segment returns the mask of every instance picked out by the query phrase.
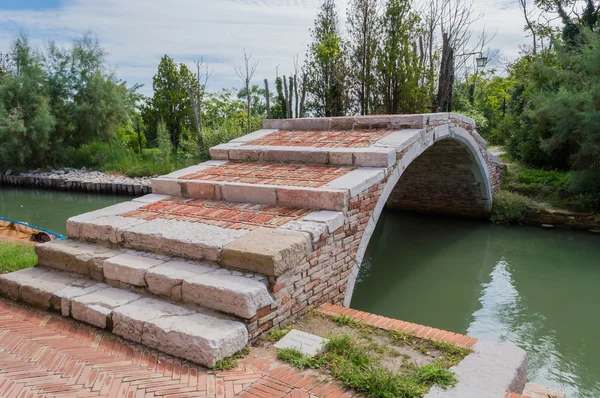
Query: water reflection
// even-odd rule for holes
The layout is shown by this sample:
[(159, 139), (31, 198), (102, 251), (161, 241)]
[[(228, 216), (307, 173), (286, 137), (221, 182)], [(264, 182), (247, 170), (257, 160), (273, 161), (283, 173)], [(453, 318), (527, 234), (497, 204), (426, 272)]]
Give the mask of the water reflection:
[(600, 237), (583, 233), (523, 227), (502, 227), (485, 223), (384, 213), (367, 253), (351, 306), (359, 309), (475, 336), (483, 339), (512, 342), (524, 348), (529, 354), (531, 380), (565, 391), (572, 397), (600, 397), (600, 340), (596, 338), (600, 325), (600, 244)]
[(70, 217), (125, 201), (130, 200), (130, 197), (111, 195), (103, 195), (75, 192), (18, 188), (0, 186), (0, 216), (29, 223), (62, 234), (66, 233), (66, 220)]

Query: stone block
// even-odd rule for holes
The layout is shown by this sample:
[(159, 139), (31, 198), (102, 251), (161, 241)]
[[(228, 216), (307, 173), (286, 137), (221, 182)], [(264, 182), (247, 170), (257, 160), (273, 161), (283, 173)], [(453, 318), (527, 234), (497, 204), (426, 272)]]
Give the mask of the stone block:
[(178, 301), (182, 299), (180, 290), (177, 297), (172, 297), (174, 288), (181, 286), (184, 280), (188, 280), (203, 274), (215, 271), (217, 268), (214, 266), (205, 265), (181, 261), (170, 261), (157, 266), (147, 271), (145, 276), (149, 291), (156, 295), (167, 297), (171, 297), (172, 300)]
[(346, 211), (349, 199), (347, 190), (342, 190), (315, 188), (294, 187), (281, 187), (277, 189), (277, 205), (282, 206), (305, 208), (335, 211)]
[(116, 288), (106, 288), (82, 296), (76, 297), (71, 300), (71, 314), (73, 318), (100, 328), (112, 328), (112, 311), (116, 308), (134, 301), (140, 299), (140, 295)]
[(21, 300), (29, 304), (47, 309), (52, 308), (52, 298), (55, 292), (59, 291), (69, 286), (77, 280), (76, 276), (72, 274), (53, 270), (50, 272), (40, 277), (22, 282), (19, 295)]
[(124, 338), (138, 343), (142, 343), (142, 335), (145, 324), (161, 317), (170, 317), (195, 314), (197, 312), (188, 308), (179, 306), (162, 301), (150, 298), (142, 298), (119, 307), (114, 310), (112, 315), (113, 325), (113, 333)]
[(382, 181), (385, 177), (386, 173), (386, 169), (376, 168), (358, 168), (336, 179), (322, 187), (323, 189), (327, 188), (340, 189), (348, 189), (350, 197), (353, 197), (375, 185)]
[(33, 281), (46, 276), (53, 272), (49, 269), (38, 267), (29, 268), (6, 274), (0, 275), (0, 295), (17, 301), (20, 297), (20, 289), (22, 284), (29, 281)]
[(104, 289), (108, 288), (109, 286), (103, 283), (87, 279), (80, 279), (75, 281), (70, 285), (54, 293), (53, 301), (56, 300), (56, 308), (54, 302), (53, 303), (53, 307), (61, 312), (61, 315), (67, 317), (71, 315), (71, 301), (73, 298), (88, 294)]
[(396, 150), (392, 148), (357, 148), (354, 153), (354, 165), (358, 167), (380, 167), (387, 168), (393, 166), (396, 161)]
[(122, 203), (107, 207), (102, 209), (72, 217), (67, 220), (67, 236), (71, 238), (79, 238), (81, 234), (81, 226), (87, 223), (100, 218), (109, 216), (113, 216), (138, 209), (146, 205), (144, 203), (131, 201)]
[(248, 319), (252, 318), (258, 310), (274, 302), (267, 289), (264, 283), (245, 277), (232, 275), (223, 273), (207, 273), (183, 280), (182, 289), (182, 297), (184, 302), (197, 304), (209, 308)]
[(328, 340), (319, 336), (311, 334), (299, 330), (293, 329), (273, 346), (278, 349), (294, 348), (299, 350), (304, 354), (310, 357), (317, 355), (324, 347), (327, 344)]
[(212, 159), (215, 160), (229, 160), (229, 150), (232, 148), (227, 144), (222, 144), (217, 146), (210, 148), (209, 152)]
[(132, 254), (121, 254), (121, 255), (105, 260), (103, 266), (105, 278), (136, 286), (146, 286), (145, 277), (146, 272), (153, 267), (164, 263), (164, 260), (150, 257)]
[(102, 276), (98, 277), (98, 270), (94, 268), (94, 262), (118, 255), (120, 252), (107, 246), (69, 239), (60, 241), (54, 241), (39, 245), (34, 248), (38, 257), (38, 265), (63, 271), (76, 273), (82, 275), (91, 276), (95, 279), (101, 280)]
[(332, 233), (344, 225), (344, 215), (342, 212), (326, 211), (315, 211), (306, 216), (301, 220), (322, 223), (326, 223), (329, 233)]
[(310, 234), (312, 242), (314, 243), (318, 241), (322, 235), (328, 232), (328, 228), (326, 224), (317, 222), (300, 220), (301, 221), (292, 221), (287, 223), (280, 228), (288, 230), (305, 232)]
[(269, 162), (291, 163), (296, 162), (306, 164), (329, 164), (329, 152), (325, 150), (321, 150), (317, 148), (313, 148), (293, 147), (282, 149), (277, 148), (277, 149), (270, 148), (265, 150), (264, 161)]
[(534, 383), (527, 383), (523, 391), (523, 396), (527, 396), (531, 398), (566, 398), (566, 394), (564, 392), (556, 391), (541, 385)]
[(264, 137), (274, 133), (278, 131), (277, 129), (270, 129), (264, 128), (260, 130), (259, 130), (235, 139), (229, 142), (234, 143), (247, 143)]
[(307, 253), (311, 246), (305, 233), (261, 228), (253, 231), (225, 246), (222, 253), (221, 264), (225, 266), (259, 273), (268, 276), (277, 276), (281, 275), (290, 268), (295, 266)]
[(184, 358), (204, 366), (211, 367), (220, 359), (230, 356), (245, 347), (248, 342), (248, 333), (244, 324), (232, 320), (222, 319), (212, 316), (199, 313), (191, 315), (163, 317), (144, 324), (141, 344), (160, 350), (174, 356)]
[(156, 194), (175, 196), (182, 196), (182, 188), (178, 180), (173, 179), (169, 178), (164, 178), (160, 177), (158, 178), (153, 178), (151, 184), (152, 182), (152, 191)]
[(182, 196), (190, 198), (204, 199), (209, 200), (216, 200), (220, 199), (220, 194), (218, 198), (217, 192), (220, 192), (220, 188), (219, 184), (213, 182), (185, 180), (183, 180), (179, 183), (182, 185)]
[(247, 234), (249, 231), (226, 229), (210, 225), (180, 221), (156, 219), (139, 226), (134, 226), (122, 232), (121, 237), (124, 245), (130, 248), (164, 254), (196, 260), (218, 261), (222, 247)]
[(164, 195), (153, 193), (141, 197), (132, 199), (133, 202), (137, 202), (144, 203), (145, 205), (149, 204), (168, 199), (169, 197), (168, 195)]
[(354, 163), (354, 159), (352, 150), (341, 150), (343, 149), (335, 150), (329, 150), (329, 164), (333, 165), (346, 166), (352, 166)]
[(229, 156), (231, 160), (239, 161), (252, 162), (258, 162), (263, 160), (264, 156), (264, 150), (258, 147), (248, 146), (244, 146), (244, 147), (232, 149), (230, 152)]
[(257, 204), (275, 205), (277, 203), (276, 186), (263, 186), (254, 184), (234, 183), (224, 183), (221, 187), (221, 191), (222, 199), (227, 201)]

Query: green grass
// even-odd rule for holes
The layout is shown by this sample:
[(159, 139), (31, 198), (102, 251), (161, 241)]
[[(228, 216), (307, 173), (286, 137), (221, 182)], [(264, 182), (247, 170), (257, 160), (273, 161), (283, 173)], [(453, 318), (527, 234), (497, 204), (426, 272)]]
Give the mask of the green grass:
[(501, 190), (494, 195), (494, 204), (491, 217), (492, 222), (502, 224), (512, 223), (521, 221), (523, 218), (523, 213), (528, 210), (538, 211), (544, 208), (544, 206), (533, 199), (524, 195), (504, 190)]
[(387, 369), (381, 364), (376, 356), (371, 354), (370, 348), (361, 345), (348, 335), (331, 336), (323, 352), (312, 358), (306, 356), (301, 352), (295, 349), (284, 349), (278, 351), (278, 359), (300, 369), (314, 368), (325, 368), (345, 385), (359, 392), (368, 397), (378, 398), (421, 397), (434, 385), (444, 389), (450, 388), (456, 384), (456, 379), (453, 373), (446, 368), (446, 363), (440, 362), (419, 367), (411, 364), (405, 365), (400, 373), (395, 373)]
[(231, 370), (236, 368), (238, 364), (238, 360), (243, 358), (250, 352), (249, 348), (245, 348), (242, 350), (237, 352), (231, 356), (220, 360), (216, 362), (212, 369), (218, 371)]
[(283, 337), (289, 333), (291, 329), (287, 328), (273, 328), (265, 335), (265, 339), (269, 341), (276, 342), (283, 338)]
[(26, 268), (33, 267), (37, 262), (37, 255), (35, 254), (33, 245), (13, 243), (0, 241), (0, 272), (3, 273), (11, 272)]

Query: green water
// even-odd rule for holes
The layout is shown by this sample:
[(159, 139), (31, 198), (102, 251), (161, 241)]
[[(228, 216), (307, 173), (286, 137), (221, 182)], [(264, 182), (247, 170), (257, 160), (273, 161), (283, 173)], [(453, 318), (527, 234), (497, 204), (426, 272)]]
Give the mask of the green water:
[(529, 356), (529, 380), (567, 392), (568, 397), (600, 397), (600, 236), (577, 232), (529, 227), (499, 226), (480, 222), (384, 213), (372, 238), (353, 297), (352, 308), (496, 341), (512, 342), (525, 349)]
[(66, 234), (66, 220), (73, 216), (105, 207), (132, 199), (126, 196), (104, 195), (48, 190), (40, 190), (0, 186), (0, 216), (11, 219), (24, 222), (62, 234)]

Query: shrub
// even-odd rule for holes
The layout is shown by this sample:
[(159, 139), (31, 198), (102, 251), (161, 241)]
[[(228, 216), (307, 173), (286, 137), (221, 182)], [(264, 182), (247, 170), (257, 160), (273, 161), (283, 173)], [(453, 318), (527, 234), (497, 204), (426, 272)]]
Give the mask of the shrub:
[(541, 210), (541, 206), (531, 199), (520, 194), (506, 191), (499, 191), (494, 197), (494, 204), (491, 219), (494, 223), (508, 223), (517, 222), (523, 219), (523, 212), (527, 210), (537, 211)]

